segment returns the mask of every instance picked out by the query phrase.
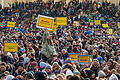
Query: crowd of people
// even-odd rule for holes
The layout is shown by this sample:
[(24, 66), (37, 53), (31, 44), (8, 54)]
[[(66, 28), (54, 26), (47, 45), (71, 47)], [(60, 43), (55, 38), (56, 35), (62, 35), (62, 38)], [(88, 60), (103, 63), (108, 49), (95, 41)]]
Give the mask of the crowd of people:
[[(8, 7), (4, 8), (0, 10), (0, 22), (6, 23), (6, 26), (0, 26), (0, 80), (119, 80), (120, 78), (120, 27), (116, 24), (120, 23), (120, 14), (119, 7), (111, 3), (106, 1), (102, 2), (94, 2), (87, 0), (83, 2), (79, 2), (75, 0), (71, 0), (67, 5), (65, 2), (58, 2), (50, 1), (46, 3), (42, 2), (31, 2), (27, 3), (21, 2), (16, 2), (12, 4), (8, 4)], [(53, 32), (49, 32), (48, 30), (44, 29), (37, 28), (36, 25), (39, 13), (41, 15), (52, 17), (54, 18), (59, 17), (67, 17), (67, 26), (58, 25), (57, 30)], [(76, 61), (72, 62), (70, 58), (68, 57), (69, 53), (78, 53), (82, 55), (90, 55), (90, 62), (88, 63), (80, 64)], [(18, 43), (18, 52), (4, 52), (4, 43)], [(101, 20), (101, 24), (107, 24), (110, 26), (107, 28), (103, 28), (102, 25), (89, 25), (96, 20)], [(7, 26), (7, 21), (16, 22), (14, 29)], [(75, 21), (79, 21), (80, 26), (74, 26), (73, 23)], [(113, 34), (109, 34), (108, 31), (109, 29), (113, 29)], [(54, 55), (49, 54), (53, 53)]]

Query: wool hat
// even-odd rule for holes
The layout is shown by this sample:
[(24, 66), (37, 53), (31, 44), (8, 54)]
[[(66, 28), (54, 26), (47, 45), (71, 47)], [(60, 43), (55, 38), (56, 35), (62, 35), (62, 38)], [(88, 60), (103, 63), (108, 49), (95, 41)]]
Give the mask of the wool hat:
[(30, 72), (26, 72), (25, 75), (26, 76), (30, 79), (33, 79), (34, 77), (32, 73)]
[(38, 66), (38, 63), (36, 62), (32, 62), (31, 64), (31, 68), (32, 67)]
[(73, 76), (73, 74), (71, 70), (67, 70), (66, 73), (65, 77), (67, 78), (69, 76)]
[(51, 69), (51, 65), (47, 65), (46, 68), (47, 69)]
[(40, 68), (44, 68), (47, 64), (44, 62), (40, 62)]
[(13, 75), (8, 75), (5, 80), (11, 80), (15, 77)]
[(24, 63), (23, 62), (19, 62), (18, 64), (18, 68), (19, 66), (24, 67)]
[(104, 72), (101, 70), (98, 72), (98, 77), (101, 78), (105, 77), (106, 76)]
[(118, 77), (114, 74), (112, 74), (109, 78), (109, 80), (118, 80)]

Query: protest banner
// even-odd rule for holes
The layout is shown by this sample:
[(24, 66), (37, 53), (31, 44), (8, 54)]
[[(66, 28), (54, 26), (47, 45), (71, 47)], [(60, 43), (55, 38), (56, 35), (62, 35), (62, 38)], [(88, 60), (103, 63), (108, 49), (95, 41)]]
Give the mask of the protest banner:
[(58, 26), (60, 25), (61, 26), (67, 26), (67, 17), (56, 17), (56, 21)]
[(108, 28), (108, 24), (102, 24), (103, 29), (104, 28)]
[(56, 31), (57, 27), (58, 27), (56, 22), (54, 22), (53, 29), (52, 30), (48, 30), (49, 32), (53, 32)]
[(5, 26), (5, 23), (0, 23), (0, 26)]
[(88, 55), (78, 55), (78, 60), (79, 64), (83, 64), (91, 62), (90, 61), (90, 56)]
[(90, 26), (93, 26), (95, 24), (91, 22), (90, 21)]
[(79, 26), (79, 21), (74, 21), (73, 24), (75, 27), (78, 26)]
[(18, 43), (4, 43), (4, 51), (7, 52), (18, 52)]
[(101, 25), (101, 20), (95, 20), (95, 24), (96, 26)]
[(69, 53), (68, 56), (71, 60), (73, 62), (78, 60), (78, 55), (80, 55), (80, 53)]
[(13, 27), (14, 29), (15, 26), (15, 22), (12, 22), (8, 21), (7, 23), (7, 27)]
[(113, 34), (113, 29), (109, 29), (109, 34)]
[(120, 27), (120, 23), (117, 23), (117, 26)]
[(54, 18), (40, 15), (38, 17), (37, 24), (37, 28), (44, 28), (50, 30), (54, 29), (53, 28)]

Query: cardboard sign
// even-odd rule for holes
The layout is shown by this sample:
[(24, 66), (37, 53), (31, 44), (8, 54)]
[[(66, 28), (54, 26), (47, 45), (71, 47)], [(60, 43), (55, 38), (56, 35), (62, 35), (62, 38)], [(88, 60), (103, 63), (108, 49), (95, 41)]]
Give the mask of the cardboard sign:
[(118, 23), (117, 26), (120, 27), (120, 23)]
[(113, 29), (109, 29), (109, 34), (113, 34)]
[(91, 62), (90, 61), (90, 56), (88, 55), (80, 55), (79, 54), (78, 59), (79, 64), (83, 64)]
[(53, 32), (56, 31), (57, 27), (58, 27), (56, 22), (54, 22), (53, 29), (52, 30), (48, 30), (49, 32)]
[(56, 21), (58, 26), (60, 25), (61, 26), (66, 26), (67, 24), (67, 17), (56, 17)]
[(108, 28), (108, 24), (102, 24), (103, 29), (104, 28)]
[(90, 21), (90, 26), (93, 26), (95, 24), (91, 22)]
[(78, 59), (78, 55), (80, 55), (80, 53), (69, 53), (68, 57), (70, 58), (72, 62), (79, 60)]
[(96, 26), (101, 25), (101, 20), (95, 20), (95, 24)]
[(7, 52), (18, 52), (18, 43), (4, 43), (4, 51)]
[(45, 28), (49, 30), (52, 30), (53, 28), (54, 18), (40, 15), (39, 14), (37, 24), (37, 28)]
[(7, 27), (15, 27), (15, 22), (10, 22), (9, 20), (7, 23)]
[(0, 26), (5, 26), (5, 23), (0, 23)]
[(75, 27), (78, 26), (79, 26), (79, 21), (74, 21), (73, 24)]

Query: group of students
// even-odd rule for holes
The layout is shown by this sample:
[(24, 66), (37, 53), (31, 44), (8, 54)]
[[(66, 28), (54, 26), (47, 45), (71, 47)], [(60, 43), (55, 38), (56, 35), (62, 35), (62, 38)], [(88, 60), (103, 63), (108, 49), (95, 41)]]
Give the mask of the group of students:
[[(0, 80), (119, 80), (120, 78), (120, 26), (117, 24), (120, 23), (120, 12), (115, 4), (111, 4), (111, 3), (106, 1), (100, 2), (94, 2), (87, 0), (83, 2), (79, 2), (76, 0), (72, 0), (67, 4), (64, 2), (58, 2), (50, 1), (46, 3), (41, 1), (37, 2), (31, 2), (27, 3), (21, 2), (16, 2), (12, 4), (8, 4), (8, 7), (4, 8), (0, 10), (0, 23), (6, 23), (6, 26), (0, 26)], [(41, 15), (52, 17), (54, 18), (59, 17), (67, 17), (67, 26), (58, 25), (57, 29), (53, 32), (49, 32), (48, 30), (44, 29), (37, 28), (36, 25), (39, 13)], [(81, 55), (90, 55), (90, 62), (81, 64), (76, 61), (73, 62), (69, 56), (70, 53), (78, 53)], [(4, 52), (4, 43), (18, 43), (18, 52)], [(7, 21), (16, 22), (14, 29), (7, 26)], [(101, 20), (101, 24), (97, 25), (93, 22), (96, 20)], [(74, 27), (73, 23), (75, 21), (79, 21), (79, 25)], [(109, 28), (103, 28), (102, 24), (108, 24)], [(113, 29), (113, 33), (109, 35), (109, 29)], [(90, 25), (91, 22), (94, 25)], [(50, 55), (51, 52), (54, 55)]]

